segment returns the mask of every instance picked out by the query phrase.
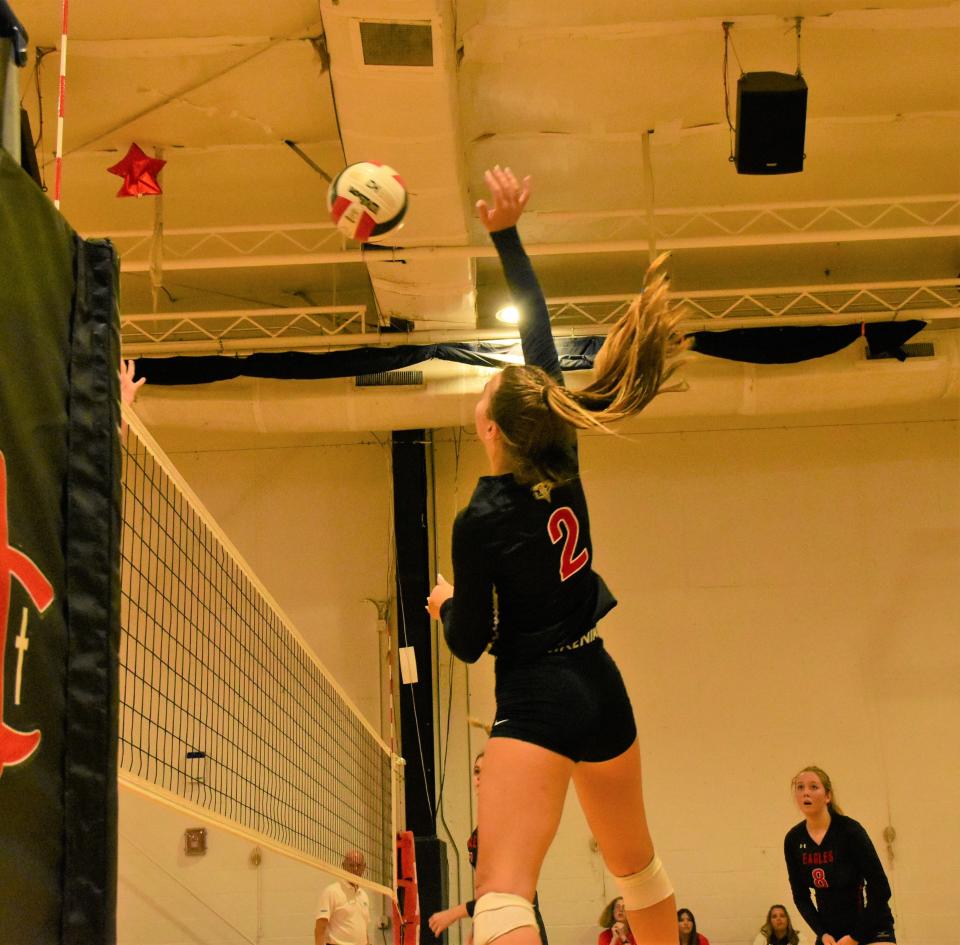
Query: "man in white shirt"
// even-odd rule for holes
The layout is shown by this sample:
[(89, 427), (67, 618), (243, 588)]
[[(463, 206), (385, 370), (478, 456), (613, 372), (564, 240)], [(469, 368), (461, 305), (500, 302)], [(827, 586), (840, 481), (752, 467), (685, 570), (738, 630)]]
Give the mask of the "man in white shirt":
[[(344, 880), (339, 880), (324, 888), (320, 895), (316, 911), (315, 932), (315, 945), (369, 945), (368, 929), (370, 918), (370, 908), (367, 893), (357, 884)], [(364, 875), (365, 861), (361, 852), (351, 849), (345, 854), (342, 865), (344, 870), (358, 877)]]

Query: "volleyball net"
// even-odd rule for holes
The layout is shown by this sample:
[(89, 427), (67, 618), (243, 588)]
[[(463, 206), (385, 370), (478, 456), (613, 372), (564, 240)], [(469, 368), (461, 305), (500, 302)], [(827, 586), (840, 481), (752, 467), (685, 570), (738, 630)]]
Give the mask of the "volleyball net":
[(359, 849), (367, 860), (365, 885), (392, 896), (395, 889), (396, 784), (399, 767), (386, 744), (330, 676), (137, 418), (124, 410), (127, 427), (122, 437), (121, 635), (119, 661), (119, 764), (121, 784), (313, 865), (339, 873), (344, 852)]

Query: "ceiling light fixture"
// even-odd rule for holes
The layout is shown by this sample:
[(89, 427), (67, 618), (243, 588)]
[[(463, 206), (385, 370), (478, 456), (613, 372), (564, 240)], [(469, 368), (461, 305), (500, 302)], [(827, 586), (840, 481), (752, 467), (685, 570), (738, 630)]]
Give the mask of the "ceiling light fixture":
[(515, 325), (519, 323), (520, 317), (520, 313), (516, 306), (511, 305), (500, 309), (496, 313), (496, 319), (503, 323)]

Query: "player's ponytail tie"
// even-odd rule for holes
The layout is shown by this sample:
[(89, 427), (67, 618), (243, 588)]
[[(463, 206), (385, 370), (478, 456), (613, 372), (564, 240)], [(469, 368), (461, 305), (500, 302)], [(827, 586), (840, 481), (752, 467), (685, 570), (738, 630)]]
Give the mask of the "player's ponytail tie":
[(549, 397), (550, 384), (545, 384), (541, 390), (541, 401), (544, 407), (548, 408), (548, 410), (550, 406)]

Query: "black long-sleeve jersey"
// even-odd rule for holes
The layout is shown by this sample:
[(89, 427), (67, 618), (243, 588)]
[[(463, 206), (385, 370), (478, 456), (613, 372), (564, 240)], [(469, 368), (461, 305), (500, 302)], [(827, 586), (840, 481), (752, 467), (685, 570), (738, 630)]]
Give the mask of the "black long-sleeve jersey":
[[(785, 837), (784, 852), (794, 902), (804, 919), (819, 938), (825, 933), (837, 939), (849, 934), (858, 942), (872, 942), (876, 933), (893, 928), (893, 918), (888, 904), (891, 892), (884, 870), (869, 836), (858, 822), (844, 815), (833, 814), (827, 831), (819, 845), (809, 836), (805, 820), (792, 828)], [(811, 889), (816, 897), (816, 906), (811, 900)]]
[[(593, 553), (586, 500), (578, 475), (545, 491), (518, 483), (511, 474), (481, 477), (467, 507), (459, 513), (454, 523), (452, 548), (455, 594), (441, 607), (444, 635), (453, 654), (467, 662), (475, 662), (493, 641), (491, 652), (497, 657), (531, 659), (559, 646), (576, 642), (616, 605), (616, 600), (592, 567)], [(525, 363), (539, 366), (560, 383), (564, 383), (543, 294), (515, 228), (492, 233), (513, 298), (521, 314), (519, 326)]]

